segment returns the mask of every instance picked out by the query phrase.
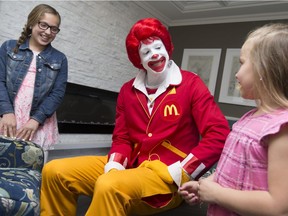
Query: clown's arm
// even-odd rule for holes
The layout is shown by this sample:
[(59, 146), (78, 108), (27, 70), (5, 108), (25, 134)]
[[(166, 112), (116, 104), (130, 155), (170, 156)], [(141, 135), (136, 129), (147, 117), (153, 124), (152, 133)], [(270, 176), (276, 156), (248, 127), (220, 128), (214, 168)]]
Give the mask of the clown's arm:
[(125, 97), (125, 84), (121, 89), (117, 100), (116, 111), (115, 126), (112, 138), (113, 142), (112, 141), (112, 146), (108, 155), (108, 161), (104, 168), (104, 172), (106, 173), (113, 169), (120, 170), (124, 170), (127, 166), (129, 161), (133, 146), (129, 136), (125, 118), (125, 109), (124, 105)]
[(175, 183), (179, 186), (183, 183), (182, 178), (183, 172), (190, 176), (190, 179), (198, 179), (202, 175), (218, 161), (222, 151), (227, 136), (230, 131), (228, 123), (226, 119), (222, 113), (220, 109), (215, 102), (213, 97), (210, 93), (208, 89), (199, 77), (196, 77), (192, 84), (193, 84), (193, 88), (191, 88), (194, 100), (192, 106), (191, 114), (195, 120), (200, 134), (201, 138), (198, 145), (191, 150), (191, 151), (183, 161), (179, 161), (169, 166), (168, 165), (168, 170), (173, 179)]

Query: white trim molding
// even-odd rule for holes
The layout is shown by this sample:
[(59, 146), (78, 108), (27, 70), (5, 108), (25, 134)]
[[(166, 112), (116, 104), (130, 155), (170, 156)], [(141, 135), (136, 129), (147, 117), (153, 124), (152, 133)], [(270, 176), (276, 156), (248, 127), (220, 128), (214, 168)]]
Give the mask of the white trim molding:
[(222, 1), (177, 1), (139, 1), (132, 1), (152, 16), (158, 18), (168, 27), (179, 26), (211, 24), (230, 23), (244, 22), (272, 20), (288, 19), (288, 15), (287, 11), (288, 5), (288, 1), (270, 1), (266, 0), (260, 1)]
[(111, 147), (112, 139), (112, 134), (60, 134), (60, 138), (59, 143), (54, 146), (54, 150), (73, 149), (97, 148), (104, 148)]

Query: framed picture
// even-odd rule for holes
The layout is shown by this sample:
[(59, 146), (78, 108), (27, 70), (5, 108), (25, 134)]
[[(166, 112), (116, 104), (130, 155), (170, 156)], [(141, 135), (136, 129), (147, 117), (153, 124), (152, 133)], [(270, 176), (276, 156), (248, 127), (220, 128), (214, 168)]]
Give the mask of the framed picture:
[(210, 91), (213, 96), (214, 94), (215, 88), (218, 71), (220, 59), (221, 51), (221, 49), (184, 49), (183, 57), (181, 67), (183, 70), (187, 70), (195, 73), (199, 75), (206, 85)]
[(233, 104), (249, 106), (256, 106), (256, 104), (254, 100), (248, 100), (244, 99), (240, 96), (240, 92), (237, 86), (237, 81), (235, 77), (235, 75), (238, 71), (240, 67), (239, 56), (240, 58), (240, 49), (227, 49), (226, 54), (223, 73), (221, 84), (219, 100), (219, 102)]

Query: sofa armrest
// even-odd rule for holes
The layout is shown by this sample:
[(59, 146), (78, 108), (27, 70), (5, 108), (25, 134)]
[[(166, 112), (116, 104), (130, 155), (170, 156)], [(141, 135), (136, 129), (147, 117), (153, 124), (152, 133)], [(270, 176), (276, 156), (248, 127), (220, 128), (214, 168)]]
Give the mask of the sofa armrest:
[(29, 168), (41, 172), (42, 169), (44, 164), (44, 152), (42, 148), (38, 145), (32, 142), (15, 139), (8, 138), (1, 136), (0, 137), (0, 167), (3, 168)]

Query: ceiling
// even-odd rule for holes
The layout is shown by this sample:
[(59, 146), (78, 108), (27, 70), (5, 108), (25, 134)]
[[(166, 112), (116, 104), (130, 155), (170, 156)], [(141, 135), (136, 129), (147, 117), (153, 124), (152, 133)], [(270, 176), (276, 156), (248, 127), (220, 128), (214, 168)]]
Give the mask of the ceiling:
[(231, 0), (219, 0), (209, 1), (205, 0), (191, 1), (145, 1), (139, 0), (134, 2), (155, 17), (159, 19), (168, 26), (194, 25), (203, 24), (228, 23), (231, 22), (256, 21), (267, 20), (288, 19), (288, 0), (275, 1), (260, 0), (256, 1), (238, 0), (239, 1)]

